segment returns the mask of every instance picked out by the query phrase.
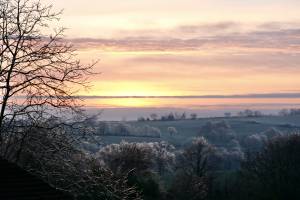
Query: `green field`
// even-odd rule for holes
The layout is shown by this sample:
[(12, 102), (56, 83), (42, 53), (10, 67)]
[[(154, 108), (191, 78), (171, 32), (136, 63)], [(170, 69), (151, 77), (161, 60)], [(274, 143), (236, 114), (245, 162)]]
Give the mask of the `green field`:
[[(195, 120), (187, 120), (165, 121), (147, 121), (143, 122), (133, 121), (123, 122), (132, 126), (140, 127), (146, 125), (158, 128), (161, 132), (161, 138), (135, 137), (113, 136), (103, 136), (102, 141), (106, 144), (114, 143), (118, 143), (123, 140), (130, 142), (149, 142), (166, 141), (172, 144), (177, 147), (180, 147), (190, 142), (193, 137), (199, 136), (199, 131), (203, 125), (204, 125), (208, 122), (217, 122), (226, 121), (230, 126), (236, 135), (238, 140), (251, 135), (261, 133), (271, 128), (276, 128), (284, 133), (297, 132), (300, 130), (300, 116), (266, 116), (262, 117), (243, 117), (221, 118), (203, 118)], [(171, 137), (168, 131), (168, 127), (175, 127), (179, 134)]]

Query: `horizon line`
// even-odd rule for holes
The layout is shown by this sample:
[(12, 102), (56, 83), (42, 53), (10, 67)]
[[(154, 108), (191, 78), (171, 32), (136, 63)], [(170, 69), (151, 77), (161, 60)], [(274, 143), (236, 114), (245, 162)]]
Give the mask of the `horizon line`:
[(129, 98), (154, 98), (152, 99), (161, 98), (179, 98), (186, 99), (207, 98), (300, 98), (300, 93), (255, 93), (253, 94), (245, 94), (225, 95), (171, 95), (148, 95), (150, 96), (144, 95), (126, 95), (122, 96), (122, 95), (117, 96), (105, 95), (96, 95), (92, 96), (86, 95), (81, 95), (75, 96), (73, 97), (96, 99), (96, 98), (103, 99), (111, 99), (116, 98), (114, 99)]

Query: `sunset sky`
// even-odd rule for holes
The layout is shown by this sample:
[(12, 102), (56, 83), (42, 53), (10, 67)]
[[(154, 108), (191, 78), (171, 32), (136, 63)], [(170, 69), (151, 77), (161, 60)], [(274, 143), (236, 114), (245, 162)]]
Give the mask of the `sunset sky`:
[(64, 9), (64, 13), (58, 25), (67, 27), (66, 36), (78, 49), (78, 57), (85, 63), (95, 60), (101, 59), (94, 70), (102, 73), (91, 78), (93, 86), (89, 93), (82, 91), (82, 95), (119, 96), (138, 95), (142, 96), (171, 95), (194, 95), (268, 93), (295, 93), (300, 92), (300, 0), (294, 0), (150, 0), (43, 0), (48, 3), (53, 4), (55, 9)]

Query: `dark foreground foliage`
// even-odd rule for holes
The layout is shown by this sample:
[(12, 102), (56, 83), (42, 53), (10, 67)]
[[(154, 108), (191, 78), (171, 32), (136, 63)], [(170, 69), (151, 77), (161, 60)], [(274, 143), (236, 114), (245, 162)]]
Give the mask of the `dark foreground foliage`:
[(300, 198), (300, 176), (299, 172), (300, 168), (300, 135), (289, 135), (287, 136), (278, 136), (268, 141), (264, 144), (263, 149), (258, 152), (254, 152), (248, 153), (241, 165), (241, 170), (234, 172), (225, 174), (218, 176), (219, 181), (213, 184), (215, 189), (211, 193), (209, 199), (227, 199), (237, 200), (241, 199), (250, 200), (275, 200), (298, 199)]
[(299, 174), (300, 166), (300, 135), (292, 135), (290, 136), (278, 137), (268, 142), (260, 153), (253, 154), (249, 154), (245, 162), (242, 163), (241, 176), (243, 187), (243, 192), (245, 195), (245, 199), (269, 200), (274, 199), (300, 199), (300, 172)]
[(54, 129), (31, 129), (22, 144), (22, 151), (11, 149), (11, 158), (16, 158), (19, 165), (35, 174), (53, 187), (71, 194), (75, 199), (92, 200), (97, 199), (120, 200), (181, 200), (185, 199), (194, 200), (236, 200), (240, 199), (253, 200), (271, 200), (298, 199), (300, 195), (300, 177), (299, 173), (300, 167), (300, 135), (293, 134), (284, 136), (278, 135), (265, 141), (260, 150), (248, 152), (241, 162), (240, 169), (230, 170), (224, 168), (223, 159), (220, 159), (220, 152), (217, 147), (211, 144), (203, 137), (194, 138), (192, 142), (177, 152), (174, 147), (164, 142), (144, 143), (134, 143), (122, 142), (118, 144), (112, 144), (100, 149), (97, 154), (90, 154), (81, 148), (73, 134), (68, 132), (73, 130), (62, 126)]

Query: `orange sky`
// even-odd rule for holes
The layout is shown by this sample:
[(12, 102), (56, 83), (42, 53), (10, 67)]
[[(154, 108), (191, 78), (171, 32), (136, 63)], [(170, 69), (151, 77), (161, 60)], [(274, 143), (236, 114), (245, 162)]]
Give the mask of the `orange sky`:
[(94, 70), (102, 74), (92, 77), (91, 82), (93, 86), (89, 92), (83, 91), (79, 94), (87, 95), (130, 96), (134, 95), (145, 96), (232, 94), (300, 92), (300, 17), (299, 13), (300, 5), (299, 0), (247, 0), (243, 1), (229, 0), (124, 0), (113, 0), (109, 1), (99, 0), (43, 0), (52, 4), (58, 9), (64, 7), (65, 11), (59, 24), (69, 28), (66, 33), (67, 38), (78, 48), (78, 57), (85, 63), (100, 59)]

